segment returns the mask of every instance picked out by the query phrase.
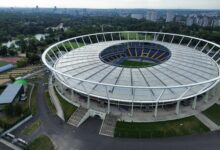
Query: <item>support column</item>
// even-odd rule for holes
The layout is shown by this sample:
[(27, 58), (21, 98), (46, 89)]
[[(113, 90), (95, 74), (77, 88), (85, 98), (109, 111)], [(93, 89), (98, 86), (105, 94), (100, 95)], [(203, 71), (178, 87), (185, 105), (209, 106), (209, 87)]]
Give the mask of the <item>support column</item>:
[(108, 91), (108, 87), (106, 85), (105, 87), (107, 99), (108, 100), (107, 103), (108, 101), (107, 106), (107, 114), (111, 113), (110, 112), (110, 100)]
[(207, 104), (208, 103), (209, 93), (209, 91), (207, 91), (205, 95), (204, 100)]
[(192, 108), (193, 109), (195, 110), (196, 108), (197, 100), (197, 96), (195, 96), (193, 101)]
[(61, 86), (61, 93), (64, 94), (64, 87), (62, 83)]
[(74, 92), (75, 91), (71, 90), (71, 98), (72, 102), (74, 98)]
[(132, 101), (131, 112), (131, 116), (133, 116), (133, 103)]
[(158, 108), (158, 103), (156, 103), (154, 115), (155, 119), (157, 118)]
[(87, 107), (89, 110), (90, 106), (90, 96), (88, 94), (87, 99)]
[(108, 98), (108, 100), (107, 112), (109, 115), (110, 111), (110, 100)]
[(180, 109), (180, 102), (182, 101), (177, 101), (176, 109), (176, 113), (178, 116)]

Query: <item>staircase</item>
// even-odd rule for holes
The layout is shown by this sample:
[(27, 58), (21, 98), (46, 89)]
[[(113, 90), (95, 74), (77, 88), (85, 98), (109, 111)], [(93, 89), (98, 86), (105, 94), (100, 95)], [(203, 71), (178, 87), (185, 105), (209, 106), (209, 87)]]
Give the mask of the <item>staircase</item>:
[(88, 109), (81, 107), (80, 107), (72, 114), (67, 123), (73, 126), (78, 127), (89, 117), (89, 114)]
[(114, 137), (114, 130), (116, 125), (117, 119), (117, 117), (109, 114), (108, 113), (105, 117), (105, 119), (103, 120), (101, 128), (99, 134), (102, 135), (113, 137)]

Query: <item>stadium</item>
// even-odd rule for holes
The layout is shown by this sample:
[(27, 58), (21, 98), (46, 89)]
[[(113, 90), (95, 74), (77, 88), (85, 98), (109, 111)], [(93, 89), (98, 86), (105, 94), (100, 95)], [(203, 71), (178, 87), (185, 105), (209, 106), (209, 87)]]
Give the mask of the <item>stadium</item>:
[(98, 115), (102, 117), (109, 113), (119, 117), (121, 120), (141, 122), (139, 121), (165, 120), (174, 119), (193, 115), (199, 111), (203, 111), (216, 102), (212, 99), (219, 90), (218, 85), (220, 78), (220, 71), (219, 67), (220, 59), (220, 46), (212, 42), (198, 38), (184, 35), (158, 32), (136, 31), (122, 31), (120, 32), (110, 32), (90, 34), (72, 38), (56, 43), (48, 48), (42, 55), (42, 61), (52, 73), (51, 81), (60, 96), (61, 96), (67, 101), (76, 106), (84, 108), (90, 111), (90, 115)]

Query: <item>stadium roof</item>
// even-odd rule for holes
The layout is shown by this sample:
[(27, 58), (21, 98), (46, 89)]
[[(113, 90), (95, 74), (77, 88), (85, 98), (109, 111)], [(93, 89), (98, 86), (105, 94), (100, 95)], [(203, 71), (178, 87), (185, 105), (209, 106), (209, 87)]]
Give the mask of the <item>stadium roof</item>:
[[(112, 66), (101, 61), (98, 54), (104, 49), (110, 46), (121, 43), (130, 41), (125, 40), (123, 41), (114, 41), (102, 42), (89, 45), (71, 51), (60, 57), (54, 68), (61, 72), (74, 77), (84, 80), (107, 84), (131, 86), (155, 87), (179, 86), (206, 81), (215, 78), (219, 76), (219, 69), (216, 63), (209, 57), (203, 53), (186, 46), (156, 41), (147, 41), (160, 44), (166, 47), (171, 51), (172, 55), (170, 59), (163, 63), (152, 67), (144, 68), (125, 68)], [(65, 78), (58, 75), (60, 79), (65, 81), (64, 82), (68, 85), (78, 91), (90, 92), (91, 95), (95, 95), (99, 97), (108, 97), (113, 100), (133, 100), (138, 102), (151, 101), (152, 99), (156, 101), (156, 97), (160, 97), (161, 89), (139, 89), (116, 87), (108, 87), (108, 94), (107, 96), (103, 85), (94, 84), (83, 81), (77, 81), (69, 78)], [(166, 89), (159, 99), (164, 100), (175, 99), (179, 97), (186, 91), (186, 87)], [(196, 94), (205, 86), (203, 85), (198, 85), (193, 87), (187, 92), (186, 96)], [(207, 87), (211, 86), (214, 82), (206, 84)]]

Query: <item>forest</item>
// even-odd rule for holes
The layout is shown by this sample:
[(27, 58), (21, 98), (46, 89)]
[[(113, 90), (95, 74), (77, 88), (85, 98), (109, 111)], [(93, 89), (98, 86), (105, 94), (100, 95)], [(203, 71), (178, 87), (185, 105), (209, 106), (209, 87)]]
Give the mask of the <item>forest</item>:
[[(129, 17), (111, 16), (77, 16), (61, 14), (33, 13), (0, 13), (0, 43), (5, 43), (12, 40), (16, 40), (16, 44), (18, 47), (12, 45), (9, 47), (4, 46), (1, 44), (0, 49), (0, 56), (15, 56), (19, 53), (25, 53), (29, 63), (34, 63), (40, 61), (40, 56), (45, 49), (50, 45), (58, 41), (68, 38), (80, 35), (99, 32), (118, 31), (149, 31), (166, 32), (190, 35), (213, 41), (220, 44), (220, 28), (216, 28), (208, 27), (205, 28), (194, 25), (195, 26), (188, 27), (182, 23), (170, 22), (172, 23), (166, 23), (162, 21), (158, 22), (149, 22), (151, 21), (133, 19)], [(45, 34), (49, 35), (44, 39), (38, 40), (33, 36), (36, 34)], [(55, 30), (52, 28), (60, 25), (58, 24), (63, 23), (65, 30), (63, 28)]]

